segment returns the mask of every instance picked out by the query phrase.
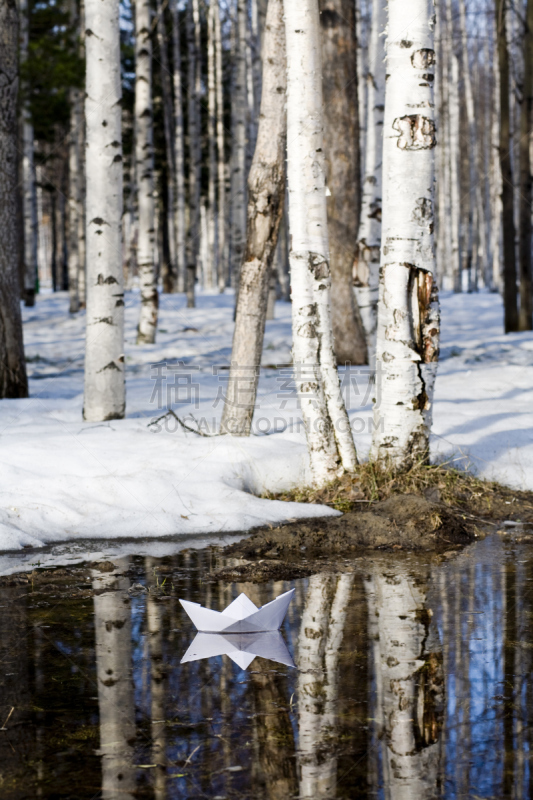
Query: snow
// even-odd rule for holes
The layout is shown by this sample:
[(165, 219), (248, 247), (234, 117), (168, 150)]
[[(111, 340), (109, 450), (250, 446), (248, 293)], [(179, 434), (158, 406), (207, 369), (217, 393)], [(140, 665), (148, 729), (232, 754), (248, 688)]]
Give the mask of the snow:
[[(158, 538), (157, 553), (177, 552), (180, 548), (233, 540), (237, 534), (262, 524), (276, 525), (291, 519), (338, 513), (327, 507), (267, 500), (257, 495), (309, 484), (309, 468), (304, 434), (288, 367), (275, 370), (273, 366), (290, 364), (290, 304), (277, 303), (276, 320), (268, 322), (253, 437), (245, 439), (189, 433), (170, 417), (151, 425), (171, 404), (178, 415), (207, 434), (214, 433), (222, 411), (224, 388), (231, 351), (233, 295), (199, 294), (197, 309), (187, 309), (182, 295), (162, 295), (158, 344), (138, 347), (135, 343), (139, 293), (129, 292), (126, 307), (127, 419), (99, 424), (82, 422), (84, 315), (69, 316), (67, 294), (39, 294), (35, 308), (23, 309), (31, 397), (24, 400), (3, 400), (0, 404), (0, 551), (50, 545), (39, 553), (40, 564), (112, 553), (141, 552), (149, 538)], [(494, 294), (446, 295), (442, 298), (443, 340), (434, 411), (433, 457), (448, 457), (514, 487), (533, 489), (533, 333), (503, 335), (501, 298)], [(367, 455), (371, 437), (371, 391), (368, 385), (368, 370), (361, 368), (341, 373), (360, 457)], [(0, 573), (37, 563), (35, 550), (0, 557)]]

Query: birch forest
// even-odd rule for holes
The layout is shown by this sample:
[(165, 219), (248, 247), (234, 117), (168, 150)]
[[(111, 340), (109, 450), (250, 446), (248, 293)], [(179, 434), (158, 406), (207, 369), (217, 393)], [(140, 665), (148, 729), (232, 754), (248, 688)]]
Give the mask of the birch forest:
[(231, 354), (226, 356), (227, 390), (214, 435), (251, 436), (268, 321), (276, 321), (277, 303), (291, 303), (293, 376), (309, 454), (312, 482), (316, 487), (357, 469), (358, 449), (343, 394), (342, 369), (366, 366), (376, 391), (370, 459), (402, 469), (428, 457), (440, 336), (439, 293), (500, 295), (506, 335), (533, 328), (532, 237), (533, 2), (525, 0), (145, 0), (0, 0), (1, 31), (0, 230), (0, 383), (2, 398), (24, 398), (28, 392), (20, 308), (35, 308), (41, 298), (68, 293), (68, 319), (82, 319), (85, 333), (83, 419), (89, 422), (120, 420), (128, 414), (125, 386), (130, 377), (125, 350), (125, 318), (133, 301), (138, 307), (135, 345), (152, 365), (166, 355), (158, 350), (161, 303), (173, 302), (195, 311), (202, 296), (230, 298), (234, 323)]

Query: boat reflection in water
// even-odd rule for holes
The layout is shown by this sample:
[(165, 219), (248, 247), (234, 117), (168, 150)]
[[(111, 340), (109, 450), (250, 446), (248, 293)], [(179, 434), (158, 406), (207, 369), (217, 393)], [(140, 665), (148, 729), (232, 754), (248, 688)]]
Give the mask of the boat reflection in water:
[(187, 650), (180, 663), (189, 662), (222, 655), (226, 655), (243, 670), (247, 669), (257, 656), (266, 659), (292, 667), (296, 667), (282, 636), (279, 631), (267, 631), (258, 633), (228, 634), (220, 634), (199, 632)]

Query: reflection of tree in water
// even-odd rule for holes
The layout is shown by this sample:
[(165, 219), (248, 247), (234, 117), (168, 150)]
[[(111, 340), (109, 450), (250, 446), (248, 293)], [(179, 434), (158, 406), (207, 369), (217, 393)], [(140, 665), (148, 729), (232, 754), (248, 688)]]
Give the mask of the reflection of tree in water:
[(301, 623), (298, 647), (298, 668), (300, 794), (300, 798), (334, 798), (336, 794), (337, 768), (337, 718), (339, 649), (343, 638), (346, 615), (354, 578), (353, 574), (347, 574), (337, 577), (320, 573), (310, 578), (305, 607)]
[[(102, 768), (102, 800), (115, 800), (119, 797), (132, 800), (135, 789), (135, 775), (133, 765), (133, 746), (135, 735), (135, 724), (132, 669), (130, 604), (126, 592), (130, 584), (128, 579), (116, 574), (93, 571), (93, 588), (99, 592), (94, 598), (95, 643), (100, 725), (100, 749)], [(127, 568), (129, 559), (116, 559), (117, 572), (123, 573)]]
[(146, 611), (149, 649), (150, 669), (151, 727), (152, 749), (152, 763), (155, 764), (153, 779), (154, 783), (154, 800), (164, 800), (166, 796), (166, 739), (165, 732), (166, 728), (165, 709), (166, 679), (167, 675), (163, 657), (163, 608), (161, 602), (153, 591), (156, 583), (154, 568), (157, 564), (155, 559), (147, 557), (145, 561), (147, 580), (149, 591), (146, 602)]
[[(439, 742), (443, 720), (444, 683), (441, 650), (436, 627), (432, 622), (432, 612), (427, 606), (428, 578), (430, 572), (413, 575), (407, 567), (397, 564), (393, 567), (376, 566), (366, 585), (370, 616), (370, 631), (373, 642), (375, 693), (374, 723), (377, 727), (374, 743), (380, 740), (382, 777), (386, 797), (423, 800), (436, 797), (439, 792), (439, 762), (441, 747)], [(371, 780), (376, 780), (378, 771), (374, 769), (371, 773)]]

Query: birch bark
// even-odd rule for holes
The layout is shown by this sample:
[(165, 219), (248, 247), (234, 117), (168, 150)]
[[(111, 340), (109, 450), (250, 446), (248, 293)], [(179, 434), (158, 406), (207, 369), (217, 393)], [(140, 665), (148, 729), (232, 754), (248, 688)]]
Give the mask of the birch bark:
[(218, 283), (219, 291), (223, 292), (228, 280), (228, 262), (226, 252), (226, 174), (224, 128), (223, 80), (222, 59), (222, 47), (220, 17), (218, 0), (214, 0), (213, 5), (215, 44), (216, 92), (216, 123), (217, 157), (218, 195), (218, 205), (216, 237), (217, 245)]
[(254, 410), (262, 355), (269, 281), (283, 207), (285, 183), (286, 103), (286, 79), (285, 42), (282, 0), (269, 0), (267, 12), (264, 40), (263, 88), (257, 142), (248, 182), (248, 217), (246, 249), (240, 271), (240, 284), (237, 303), (230, 372), (221, 425), (222, 431), (241, 436), (249, 436)]
[(519, 330), (531, 330), (533, 326), (532, 251), (532, 169), (531, 151), (533, 142), (533, 0), (528, 0), (525, 27), (523, 47), (524, 73), (523, 92), (520, 123), (520, 184), (519, 227), (520, 296)]
[(449, 83), (448, 96), (448, 141), (450, 180), (450, 191), (451, 249), (453, 286), (454, 292), (458, 293), (462, 291), (461, 257), (461, 231), (460, 227), (461, 213), (460, 174), (459, 170), (460, 150), (459, 65), (458, 59), (453, 49), (453, 24), (448, 0), (444, 0), (443, 9), (445, 38), (447, 49), (448, 79)]
[(331, 312), (335, 353), (338, 363), (366, 364), (367, 360), (366, 341), (353, 288), (353, 265), (356, 258), (360, 203), (360, 163), (357, 82), (353, 77), (357, 70), (357, 44), (355, 32), (355, 6), (352, 0), (319, 0), (321, 30), (323, 95), (326, 112), (324, 116), (324, 140), (327, 144), (325, 152), (326, 176), (328, 191), (327, 207), (331, 278)]
[(353, 471), (357, 462), (351, 429), (341, 393), (333, 348), (329, 298), (331, 281), (326, 206), (319, 17), (316, 0), (302, 0), (298, 3), (285, 2), (285, 20), (287, 59), (287, 141), (290, 233), (291, 237), (290, 257), (292, 292), (293, 359), (296, 384), (308, 443), (313, 480), (318, 484), (331, 480), (342, 468)]
[(188, 117), (189, 153), (189, 221), (186, 247), (187, 269), (187, 308), (195, 307), (195, 288), (199, 241), (200, 205), (200, 169), (201, 165), (199, 103), (200, 99), (200, 71), (199, 67), (200, 49), (200, 24), (198, 0), (189, 0), (187, 8), (188, 75)]
[[(84, 309), (86, 305), (86, 278), (87, 274), (86, 263), (86, 127), (85, 112), (83, 100), (83, 94), (81, 94), (79, 108), (78, 143), (78, 149), (80, 156), (79, 189), (78, 224), (78, 300), (80, 309)], [(86, 35), (85, 12), (85, 0), (80, 0), (80, 36), (79, 57), (85, 61), (85, 39)]]
[[(70, 91), (70, 113), (69, 150), (69, 173), (68, 224), (69, 236), (68, 259), (69, 311), (75, 314), (79, 309), (78, 279), (80, 266), (78, 237), (79, 229), (79, 217), (81, 206), (81, 161), (80, 144), (78, 128), (82, 121), (82, 94), (80, 89), (73, 87)], [(77, 5), (75, 0), (70, 4), (70, 19), (72, 27), (79, 33), (79, 23)]]
[(502, 185), (503, 265), (503, 273), (504, 325), (506, 334), (518, 330), (518, 309), (517, 304), (515, 232), (513, 174), (511, 156), (510, 78), (505, 7), (505, 0), (496, 0), (496, 20), (499, 74), (500, 80), (500, 116), (499, 151)]
[(232, 90), (232, 110), (233, 122), (231, 192), (231, 272), (232, 284), (238, 289), (239, 273), (244, 251), (246, 232), (246, 154), (247, 132), (247, 98), (246, 45), (247, 22), (246, 15), (246, 0), (237, 0), (237, 13), (235, 37), (234, 80)]
[(385, 42), (386, 6), (385, 0), (373, 0), (369, 49), (369, 65), (367, 81), (367, 115), (364, 178), (363, 180), (361, 218), (358, 235), (358, 250), (355, 267), (354, 289), (366, 337), (368, 352), (368, 363), (375, 368), (375, 360), (381, 238), (382, 194), (383, 117), (385, 98)]
[(87, 319), (85, 369), (84, 420), (95, 421), (123, 418), (125, 411), (124, 352), (124, 297), (121, 246), (122, 192), (121, 93), (119, 21), (119, 0), (86, 0), (86, 100), (85, 111), (87, 130), (86, 169)]
[(186, 284), (186, 252), (185, 248), (186, 238), (185, 183), (184, 160), (184, 131), (183, 108), (182, 73), (178, 0), (174, 1), (172, 25), (173, 37), (173, 76), (174, 98), (174, 146), (176, 183), (175, 214), (176, 248), (177, 292), (184, 292)]
[(216, 92), (215, 69), (215, 12), (214, 8), (216, 3), (212, 0), (208, 12), (208, 55), (207, 59), (208, 73), (208, 114), (207, 127), (208, 149), (208, 191), (207, 222), (207, 264), (206, 287), (211, 288), (215, 285), (218, 266), (217, 262), (216, 235), (216, 181), (217, 171), (215, 131), (216, 125)]
[(28, 390), (24, 352), (20, 302), (19, 265), (19, 231), (17, 207), (18, 187), (18, 138), (17, 101), (19, 81), (18, 67), (19, 59), (19, 18), (16, 5), (8, 0), (0, 0), (0, 223), (0, 307), (2, 311), (0, 318), (0, 398), (19, 398), (28, 396)]
[(137, 258), (141, 296), (141, 308), (137, 334), (137, 344), (151, 344), (155, 342), (158, 316), (158, 294), (154, 259), (155, 237), (154, 162), (153, 127), (152, 70), (151, 7), (150, 0), (136, 0), (135, 13), (136, 41), (135, 45), (136, 65), (135, 92), (135, 108), (136, 138), (135, 142), (136, 170), (139, 213), (139, 232)]
[[(28, 99), (24, 97), (21, 108), (22, 124), (22, 164), (24, 243), (24, 298), (26, 306), (34, 306), (37, 280), (38, 259), (37, 255), (38, 247), (38, 239), (34, 153), (34, 130), (31, 118)], [(20, 61), (22, 65), (28, 59), (29, 35), (29, 13), (28, 0), (19, 0), (20, 20)]]
[(389, 0), (387, 51), (387, 79), (384, 125), (383, 204), (383, 227), (377, 340), (378, 402), (374, 408), (373, 458), (390, 461), (402, 469), (414, 461), (428, 458), (433, 392), (438, 357), (439, 313), (433, 238), (434, 150), (436, 144), (433, 93), (434, 61), (434, 20), (432, 0)]

